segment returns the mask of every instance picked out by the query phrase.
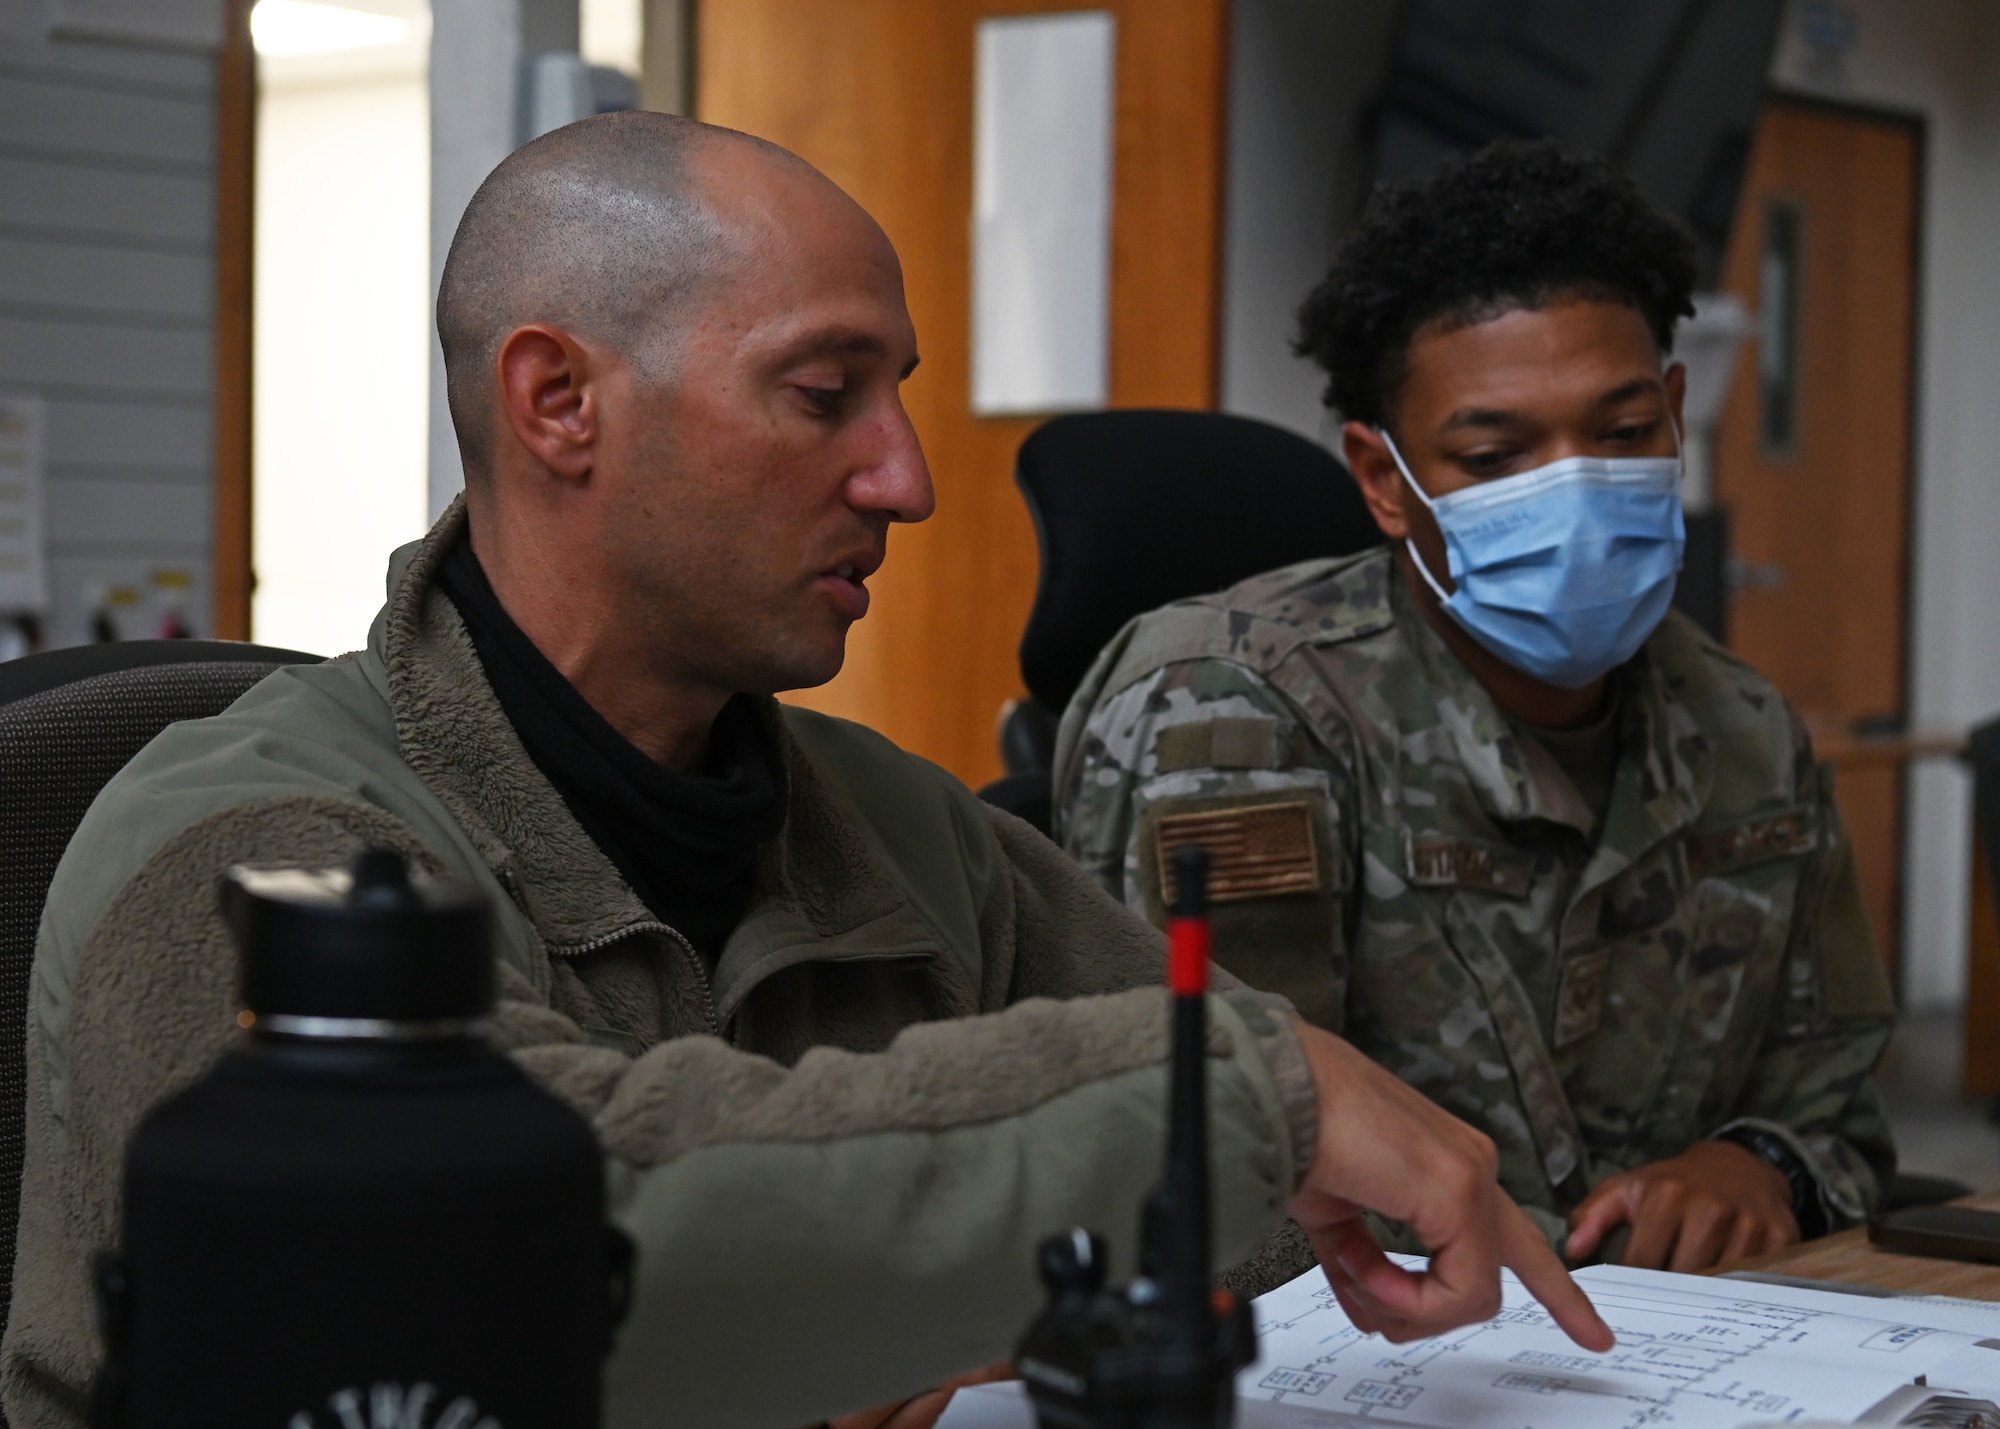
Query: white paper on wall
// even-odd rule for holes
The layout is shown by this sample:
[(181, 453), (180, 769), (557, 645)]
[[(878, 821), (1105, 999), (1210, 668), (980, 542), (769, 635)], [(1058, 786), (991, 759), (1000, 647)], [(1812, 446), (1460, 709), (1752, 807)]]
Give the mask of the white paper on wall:
[(44, 405), (39, 398), (0, 397), (0, 614), (39, 613), (47, 609), (48, 595), (44, 542), (43, 459)]
[(1075, 11), (982, 20), (977, 30), (973, 244), (973, 412), (998, 415), (1098, 408), (1108, 400), (1112, 166), (1116, 21), (1108, 11)]

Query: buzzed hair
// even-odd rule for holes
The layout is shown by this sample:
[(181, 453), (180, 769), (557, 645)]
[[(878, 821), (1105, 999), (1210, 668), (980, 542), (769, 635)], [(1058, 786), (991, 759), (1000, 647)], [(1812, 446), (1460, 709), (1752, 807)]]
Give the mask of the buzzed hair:
[(484, 480), (492, 464), (493, 366), (505, 336), (525, 323), (546, 322), (630, 356), (650, 379), (669, 375), (676, 315), (688, 313), (699, 291), (727, 260), (723, 226), (703, 199), (690, 169), (699, 148), (724, 138), (782, 149), (686, 118), (647, 112), (627, 112), (587, 118), (540, 137), (508, 156), (481, 184), (458, 225), (441, 275), (436, 315), (446, 372), (448, 401), (468, 480)]

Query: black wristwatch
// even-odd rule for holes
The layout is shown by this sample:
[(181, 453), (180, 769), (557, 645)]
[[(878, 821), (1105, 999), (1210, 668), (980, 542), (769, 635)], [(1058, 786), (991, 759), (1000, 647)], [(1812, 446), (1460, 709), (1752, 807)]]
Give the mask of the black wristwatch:
[(1713, 1138), (1739, 1145), (1778, 1171), (1785, 1177), (1792, 1193), (1792, 1206), (1802, 1240), (1810, 1240), (1828, 1233), (1830, 1225), (1816, 1176), (1785, 1139), (1765, 1129), (1752, 1125), (1739, 1125), (1722, 1130)]

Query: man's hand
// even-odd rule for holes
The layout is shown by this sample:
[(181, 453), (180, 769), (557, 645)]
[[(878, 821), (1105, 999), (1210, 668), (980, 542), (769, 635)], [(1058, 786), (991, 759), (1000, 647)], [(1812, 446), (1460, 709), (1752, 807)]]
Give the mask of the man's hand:
[[(1334, 1035), (1295, 1021), (1320, 1093), (1320, 1126), (1316, 1159), (1290, 1211), (1312, 1242), (1340, 1304), (1357, 1327), (1400, 1343), (1492, 1317), (1501, 1308), (1500, 1267), (1510, 1267), (1575, 1342), (1597, 1352), (1611, 1349), (1615, 1337), (1539, 1232), (1497, 1184), (1497, 1155), (1489, 1138), (1440, 1108)], [(1409, 1273), (1388, 1260), (1362, 1220), (1365, 1209), (1408, 1223), (1432, 1253), (1428, 1272)]]
[(952, 1378), (936, 1388), (905, 1401), (845, 1415), (828, 1422), (827, 1429), (932, 1429), (950, 1402), (955, 1390), (967, 1386), (1016, 1378), (1016, 1373), (1011, 1363), (1001, 1363)]
[(1571, 1213), (1567, 1252), (1573, 1262), (1589, 1257), (1616, 1226), (1629, 1223), (1632, 1228), (1622, 1263), (1637, 1267), (1695, 1272), (1795, 1243), (1801, 1236), (1792, 1209), (1792, 1190), (1784, 1175), (1743, 1147), (1728, 1141), (1704, 1140), (1681, 1155), (1606, 1179)]

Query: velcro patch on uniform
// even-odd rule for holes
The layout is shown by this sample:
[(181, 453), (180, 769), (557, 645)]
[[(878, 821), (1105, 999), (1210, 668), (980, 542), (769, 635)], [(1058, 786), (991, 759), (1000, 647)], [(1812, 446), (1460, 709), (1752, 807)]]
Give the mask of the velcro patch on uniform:
[(1301, 801), (1165, 815), (1155, 827), (1162, 887), (1170, 906), (1174, 899), (1172, 851), (1192, 844), (1205, 847), (1210, 857), (1210, 900), (1224, 902), (1319, 890), (1321, 880), (1309, 806)]
[(1406, 874), (1411, 883), (1420, 886), (1452, 886), (1469, 887), (1516, 897), (1527, 893), (1534, 869), (1534, 857), (1523, 850), (1502, 848), (1474, 841), (1427, 835), (1408, 835), (1406, 843)]
[(1814, 826), (1809, 809), (1796, 807), (1770, 815), (1755, 817), (1718, 830), (1695, 834), (1688, 839), (1687, 853), (1690, 876), (1698, 878), (1774, 858), (1807, 852), (1814, 847)]
[(1278, 720), (1268, 716), (1222, 716), (1172, 725), (1161, 729), (1155, 741), (1155, 758), (1160, 774), (1206, 768), (1233, 769), (1276, 769), (1282, 767)]

